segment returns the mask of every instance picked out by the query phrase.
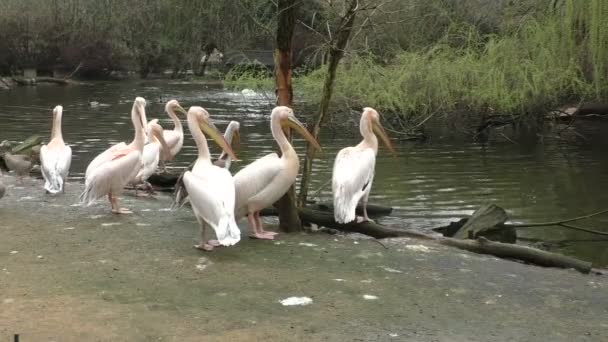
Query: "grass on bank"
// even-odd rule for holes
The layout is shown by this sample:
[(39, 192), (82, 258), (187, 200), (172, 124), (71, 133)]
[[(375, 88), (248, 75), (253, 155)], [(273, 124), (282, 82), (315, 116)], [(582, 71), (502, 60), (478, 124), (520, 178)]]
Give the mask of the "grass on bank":
[[(539, 18), (529, 18), (514, 32), (504, 35), (481, 36), (472, 28), (455, 28), (446, 33), (444, 39), (428, 49), (400, 52), (389, 64), (380, 64), (370, 55), (349, 55), (339, 67), (334, 90), (334, 111), (345, 105), (352, 107), (371, 106), (388, 115), (397, 115), (411, 123), (418, 123), (431, 115), (439, 114), (435, 119), (451, 121), (458, 120), (464, 114), (478, 116), (490, 114), (516, 115), (521, 118), (536, 119), (547, 110), (571, 101), (600, 99), (608, 94), (608, 20), (602, 19), (601, 13), (608, 15), (608, 5), (601, 0), (583, 2), (565, 0), (562, 8)], [(323, 67), (295, 78), (294, 89), (308, 102), (319, 103), (326, 71)], [(229, 87), (271, 90), (275, 83), (265, 73), (242, 71), (230, 72), (225, 82)], [(460, 47), (449, 46), (455, 36), (466, 42)]]

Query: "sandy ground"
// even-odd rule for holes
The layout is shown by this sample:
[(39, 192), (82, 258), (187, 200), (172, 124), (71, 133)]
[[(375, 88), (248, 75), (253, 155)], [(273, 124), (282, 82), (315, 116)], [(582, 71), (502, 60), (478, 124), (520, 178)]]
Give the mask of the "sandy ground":
[[(23, 341), (494, 341), (608, 341), (608, 282), (604, 276), (583, 275), (571, 270), (546, 269), (469, 253), (406, 239), (384, 241), (387, 248), (372, 240), (317, 234), (282, 235), (274, 242), (245, 239), (235, 247), (206, 253), (193, 249), (198, 228), (188, 208), (171, 213), (169, 197), (138, 199), (125, 195), (125, 205), (135, 210), (135, 214), (121, 217), (111, 215), (105, 203), (86, 208), (76, 206), (80, 185), (72, 184), (65, 195), (57, 197), (43, 195), (39, 181), (28, 180), (25, 185), (16, 185), (11, 178), (4, 178), (9, 184), (8, 195), (0, 201), (0, 341), (8, 341), (17, 333)], [(307, 306), (283, 306), (279, 301), (294, 296), (304, 296), (313, 299)]]

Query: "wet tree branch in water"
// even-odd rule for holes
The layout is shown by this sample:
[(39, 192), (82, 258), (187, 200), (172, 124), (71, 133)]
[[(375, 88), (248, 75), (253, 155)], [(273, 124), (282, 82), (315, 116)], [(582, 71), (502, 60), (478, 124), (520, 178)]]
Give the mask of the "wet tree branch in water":
[(519, 229), (524, 228), (546, 227), (549, 226), (559, 226), (564, 228), (576, 230), (598, 235), (608, 236), (608, 232), (604, 232), (581, 227), (570, 224), (569, 223), (601, 215), (601, 214), (608, 213), (608, 208), (600, 211), (585, 215), (573, 218), (563, 220), (555, 221), (544, 222), (534, 223), (510, 224), (505, 224), (505, 226)]

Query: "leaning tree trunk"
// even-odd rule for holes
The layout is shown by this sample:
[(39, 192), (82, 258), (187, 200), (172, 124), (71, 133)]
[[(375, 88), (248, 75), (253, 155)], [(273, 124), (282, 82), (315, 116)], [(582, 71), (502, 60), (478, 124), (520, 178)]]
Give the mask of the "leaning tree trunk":
[[(278, 23), (276, 41), (276, 47), (274, 52), (277, 102), (278, 105), (292, 107), (293, 103), (292, 78), (292, 39), (295, 26), (296, 4), (299, 3), (295, 0), (278, 0)], [(279, 212), (279, 228), (283, 231), (299, 231), (303, 228), (296, 208), (295, 193), (293, 185), (284, 196), (275, 204)]]
[[(338, 65), (344, 54), (344, 50), (349, 40), (353, 27), (356, 15), (358, 0), (351, 0), (349, 7), (345, 15), (341, 18), (337, 33), (331, 43), (329, 54), (329, 61), (319, 111), (314, 119), (313, 137), (318, 140), (321, 126), (326, 120), (331, 99)], [(304, 206), (306, 202), (311, 175), (312, 165), (316, 150), (310, 143), (308, 143), (298, 199), (299, 206)]]

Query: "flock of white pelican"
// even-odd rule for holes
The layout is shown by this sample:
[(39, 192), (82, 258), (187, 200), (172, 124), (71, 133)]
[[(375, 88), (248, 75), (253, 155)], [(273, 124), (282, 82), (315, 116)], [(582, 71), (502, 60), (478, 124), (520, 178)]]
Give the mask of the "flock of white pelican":
[[(119, 206), (119, 197), (127, 184), (144, 185), (151, 190), (147, 179), (167, 162), (173, 160), (183, 147), (184, 131), (178, 114), (184, 115), (190, 132), (198, 150), (198, 156), (191, 170), (184, 173), (181, 180), (183, 197), (187, 199), (200, 226), (200, 241), (195, 247), (202, 250), (210, 251), (219, 246), (231, 246), (239, 242), (241, 235), (237, 222), (246, 216), (250, 227), (250, 238), (273, 240), (278, 233), (264, 230), (259, 211), (270, 206), (282, 197), (295, 182), (299, 169), (299, 158), (285, 133), (289, 129), (293, 129), (318, 150), (322, 147), (296, 117), (292, 109), (284, 106), (274, 107), (270, 117), (270, 130), (280, 149), (280, 154), (272, 153), (264, 156), (244, 167), (233, 176), (229, 170), (232, 161), (238, 160), (231, 145), (240, 140), (239, 122), (231, 121), (224, 136), (215, 126), (210, 114), (203, 107), (193, 106), (187, 111), (175, 100), (168, 101), (164, 109), (174, 123), (173, 130), (163, 130), (157, 119), (147, 121), (145, 99), (136, 97), (131, 112), (131, 119), (135, 135), (130, 143), (121, 142), (110, 147), (95, 157), (87, 167), (85, 175), (85, 188), (80, 197), (81, 204), (87, 206), (107, 196), (113, 214), (129, 214), (131, 210)], [(335, 159), (332, 181), (335, 220), (340, 223), (369, 221), (366, 208), (373, 180), (379, 137), (393, 153), (392, 145), (380, 123), (380, 116), (373, 108), (364, 108), (360, 122), (360, 130), (363, 140), (357, 146), (342, 148)], [(41, 168), (46, 192), (53, 194), (64, 192), (73, 152), (63, 139), (61, 126), (63, 110), (62, 105), (54, 108), (50, 141), (40, 149)], [(206, 138), (212, 139), (222, 150), (219, 158), (213, 162)], [(363, 217), (356, 217), (356, 207), (361, 201), (363, 208)], [(217, 239), (207, 239), (207, 228), (212, 228)]]

